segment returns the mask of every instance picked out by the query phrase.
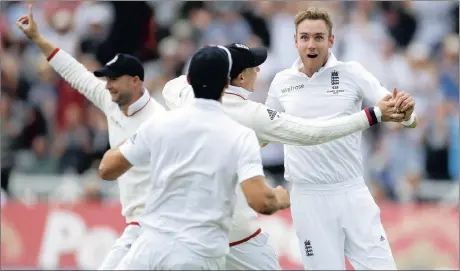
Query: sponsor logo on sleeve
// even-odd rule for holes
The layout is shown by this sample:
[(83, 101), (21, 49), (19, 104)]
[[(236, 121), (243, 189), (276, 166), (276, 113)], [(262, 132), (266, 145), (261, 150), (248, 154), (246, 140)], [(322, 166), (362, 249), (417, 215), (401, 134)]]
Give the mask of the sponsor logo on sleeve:
[(279, 113), (276, 111), (271, 109), (267, 109), (267, 110), (270, 120), (272, 120), (276, 117), (280, 118), (279, 117)]

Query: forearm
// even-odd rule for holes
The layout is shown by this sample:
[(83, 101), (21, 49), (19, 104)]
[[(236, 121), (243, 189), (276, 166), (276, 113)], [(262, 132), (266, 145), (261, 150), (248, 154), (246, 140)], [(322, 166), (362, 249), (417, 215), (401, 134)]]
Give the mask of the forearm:
[(347, 116), (326, 120), (310, 120), (292, 116), (285, 114), (280, 114), (280, 118), (273, 122), (271, 126), (265, 128), (265, 132), (258, 136), (264, 141), (293, 145), (315, 145), (331, 141), (366, 129), (377, 123), (376, 119), (371, 120), (363, 109), (363, 111)]
[(52, 55), (57, 49), (57, 47), (40, 34), (37, 38), (33, 39), (33, 41), (37, 46), (46, 58), (49, 60), (50, 57), (52, 57)]
[(67, 82), (74, 88), (80, 92), (102, 111), (105, 111), (105, 105), (111, 101), (108, 93), (105, 89), (105, 82), (95, 77), (93, 73), (87, 70), (85, 66), (80, 63), (76, 59), (66, 52), (55, 47), (49, 43), (44, 42), (42, 43), (43, 51), (47, 52), (52, 51), (48, 57), (49, 65)]
[(104, 155), (102, 159), (98, 169), (100, 177), (104, 180), (111, 181), (115, 180), (125, 173), (131, 166), (130, 164), (119, 160), (120, 153), (118, 148), (114, 148), (107, 151)]

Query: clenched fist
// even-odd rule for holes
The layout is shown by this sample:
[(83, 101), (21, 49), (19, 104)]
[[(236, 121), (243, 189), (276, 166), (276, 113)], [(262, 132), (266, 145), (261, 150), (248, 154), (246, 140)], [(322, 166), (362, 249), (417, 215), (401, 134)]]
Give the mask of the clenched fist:
[(392, 94), (387, 94), (382, 100), (378, 102), (376, 106), (381, 110), (382, 115), (381, 120), (384, 122), (402, 122), (404, 119), (404, 114), (400, 112), (398, 112), (396, 107), (395, 106), (397, 101), (394, 99)]

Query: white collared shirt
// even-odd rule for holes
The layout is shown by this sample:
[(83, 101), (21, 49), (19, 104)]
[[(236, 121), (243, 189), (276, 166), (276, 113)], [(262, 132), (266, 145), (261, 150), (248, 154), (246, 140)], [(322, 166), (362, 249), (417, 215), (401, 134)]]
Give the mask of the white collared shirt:
[(168, 112), (159, 118), (153, 118), (141, 126), (137, 133), (120, 147), (120, 151), (132, 165), (141, 165), (150, 161), (151, 165), (153, 186), (150, 190), (147, 198), (145, 215), (141, 218), (140, 223), (144, 231), (152, 231), (170, 235), (176, 240), (186, 245), (194, 252), (206, 257), (221, 257), (228, 253), (229, 245), (228, 232), (232, 224), (232, 217), (236, 198), (235, 193), (238, 184), (248, 179), (263, 175), (260, 153), (256, 137), (254, 132), (229, 118), (224, 112), (221, 103), (212, 100), (194, 99), (191, 104), (179, 109)]
[[(263, 104), (248, 100), (247, 99), (250, 93), (246, 89), (234, 86), (230, 86), (224, 93), (222, 100), (223, 107), (226, 114), (239, 123), (254, 130), (261, 144), (266, 143), (273, 142), (296, 145), (311, 145), (318, 144), (356, 132), (368, 128), (369, 124), (365, 112), (360, 112), (343, 118), (331, 119), (322, 121), (304, 119), (296, 117), (283, 113), (279, 113)], [(238, 199), (234, 216), (234, 226), (230, 232), (230, 236), (232, 243), (238, 241), (247, 237), (256, 231), (258, 227), (254, 219), (258, 216), (248, 205), (245, 197), (240, 188), (237, 191)], [(168, 82), (163, 89), (163, 96), (167, 105), (171, 109), (180, 108), (191, 103), (194, 99), (193, 89), (188, 83), (185, 76), (181, 76)]]
[[(75, 59), (63, 50), (59, 50), (49, 61), (54, 70), (58, 73), (77, 90), (84, 95), (96, 106), (103, 111), (107, 118), (108, 124), (109, 138), (110, 146), (115, 147), (123, 141), (133, 135), (142, 123), (153, 116), (165, 112), (164, 108), (150, 96), (147, 90), (144, 90), (143, 96), (130, 106), (126, 116), (116, 103), (112, 102), (111, 96), (104, 81), (97, 78)], [(122, 207), (122, 215), (126, 217), (127, 222), (136, 221), (143, 212), (146, 192), (150, 181), (150, 176), (149, 165), (134, 167), (118, 178), (118, 182), (120, 194), (120, 199)]]
[[(342, 62), (337, 60), (331, 52), (327, 64), (310, 78), (299, 70), (303, 65), (299, 58), (291, 68), (277, 73), (270, 87), (266, 103), (268, 106), (295, 116), (312, 119), (330, 120), (339, 117), (348, 116), (360, 111), (363, 104), (370, 106), (374, 105), (390, 92), (382, 86), (378, 80), (357, 62)], [(330, 184), (363, 181), (361, 150), (361, 131), (324, 144), (312, 146), (284, 146), (285, 154), (285, 178), (290, 181), (317, 184)]]

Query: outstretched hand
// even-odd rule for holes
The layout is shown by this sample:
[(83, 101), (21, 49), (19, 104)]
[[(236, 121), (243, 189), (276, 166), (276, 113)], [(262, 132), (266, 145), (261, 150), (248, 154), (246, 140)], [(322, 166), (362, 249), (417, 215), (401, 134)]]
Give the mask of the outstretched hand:
[(32, 8), (32, 4), (29, 4), (28, 9), (29, 7), (29, 11), (27, 15), (22, 16), (17, 20), (16, 24), (23, 32), (29, 39), (33, 40), (39, 37), (40, 35), (37, 24), (33, 17)]

